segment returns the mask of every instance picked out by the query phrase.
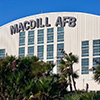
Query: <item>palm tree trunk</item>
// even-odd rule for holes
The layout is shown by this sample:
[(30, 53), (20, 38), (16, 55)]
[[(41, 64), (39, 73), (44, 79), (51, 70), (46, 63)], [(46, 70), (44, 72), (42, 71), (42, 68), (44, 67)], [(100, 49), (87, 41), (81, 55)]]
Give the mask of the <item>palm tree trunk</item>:
[(76, 85), (76, 83), (74, 79), (73, 70), (73, 69), (71, 64), (71, 69), (72, 79), (75, 91), (76, 92), (77, 92)]
[(77, 91), (76, 87), (76, 83), (72, 74), (72, 78), (75, 91)]
[(72, 84), (70, 82), (69, 86), (70, 84), (70, 90), (72, 93)]
[(72, 87), (70, 75), (69, 74), (69, 80), (70, 90), (72, 93)]
[(0, 94), (3, 99), (4, 100), (6, 100), (3, 94), (0, 92)]

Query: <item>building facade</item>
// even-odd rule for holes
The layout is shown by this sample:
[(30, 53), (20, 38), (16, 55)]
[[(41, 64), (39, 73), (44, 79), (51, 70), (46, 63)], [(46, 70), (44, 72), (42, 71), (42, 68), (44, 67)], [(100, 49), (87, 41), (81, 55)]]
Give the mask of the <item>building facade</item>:
[(33, 56), (35, 55), (39, 57), (39, 59), (45, 61), (45, 62), (49, 62), (49, 61), (56, 64), (56, 65), (53, 70), (54, 73), (57, 73), (60, 60), (60, 57), (64, 57), (63, 56), (59, 49), (63, 49), (68, 53), (72, 52), (73, 54), (78, 56), (79, 58), (79, 63), (74, 65), (74, 70), (76, 71), (77, 70), (80, 77), (76, 80), (78, 89), (85, 89), (88, 82), (89, 86), (89, 90), (93, 90), (98, 91), (100, 90), (100, 85), (99, 87), (98, 83), (93, 80), (93, 74), (96, 72), (90, 72), (89, 69), (93, 67), (99, 66), (95, 63), (94, 59), (100, 62), (100, 16), (83, 13), (67, 12), (58, 12), (56, 13), (44, 13), (27, 17), (16, 20), (5, 25), (0, 27), (0, 58), (4, 58), (6, 54), (11, 55), (15, 55), (16, 57)]

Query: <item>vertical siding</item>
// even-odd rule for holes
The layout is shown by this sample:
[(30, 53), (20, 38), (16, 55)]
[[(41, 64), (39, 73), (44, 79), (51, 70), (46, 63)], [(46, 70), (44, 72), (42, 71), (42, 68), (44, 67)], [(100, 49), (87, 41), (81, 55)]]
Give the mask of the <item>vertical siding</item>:
[[(93, 42), (91, 42), (95, 39), (100, 39), (100, 16), (93, 15), (81, 13), (65, 12), (61, 12), (57, 13), (49, 13), (36, 15), (27, 17), (20, 19), (17, 20), (5, 25), (1, 27), (0, 28), (0, 49), (6, 49), (6, 53), (8, 53), (8, 55), (14, 55), (18, 56), (19, 46), (19, 34), (17, 33), (13, 35), (10, 34), (10, 25), (13, 25), (20, 22), (24, 22), (24, 21), (28, 20), (28, 21), (32, 19), (36, 20), (36, 18), (41, 18), (43, 19), (43, 23), (44, 25), (45, 17), (48, 17), (49, 19), (49, 23), (51, 24), (51, 28), (54, 28), (54, 59), (53, 59), (55, 64), (57, 60), (57, 27), (55, 27), (55, 24), (57, 20), (58, 15), (59, 16), (63, 17), (64, 16), (69, 16), (77, 18), (76, 26), (74, 27), (73, 28), (68, 26), (68, 23), (64, 28), (64, 48), (67, 53), (71, 52), (79, 57), (79, 63), (74, 65), (74, 70), (78, 70), (80, 77), (77, 81), (77, 86), (81, 89), (85, 88), (86, 83), (89, 83), (90, 85), (90, 90), (94, 90), (94, 89), (98, 90), (100, 89), (99, 85), (92, 80), (92, 76), (93, 76), (92, 72), (89, 72), (89, 75), (81, 75), (81, 41), (89, 40), (89, 57), (90, 61), (89, 64), (90, 64), (89, 68), (91, 68), (93, 64), (92, 63), (93, 55), (92, 57), (93, 51), (92, 46), (93, 48)], [(37, 30), (42, 29), (44, 29), (44, 61), (47, 61), (47, 28), (49, 28), (50, 27), (46, 27), (42, 28), (36, 28), (34, 29), (35, 33), (35, 38), (34, 51), (34, 55), (37, 55)], [(25, 55), (27, 55), (28, 51), (28, 31), (26, 31), (25, 48)], [(57, 68), (55, 65), (54, 72), (57, 73)], [(94, 87), (95, 84), (95, 89)]]

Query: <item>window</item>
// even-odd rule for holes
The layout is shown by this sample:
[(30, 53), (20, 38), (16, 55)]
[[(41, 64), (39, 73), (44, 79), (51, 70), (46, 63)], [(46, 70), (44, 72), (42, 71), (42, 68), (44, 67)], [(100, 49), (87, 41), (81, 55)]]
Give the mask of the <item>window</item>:
[(44, 46), (42, 45), (40, 46), (38, 46), (37, 51), (37, 55), (41, 61), (42, 60), (44, 59)]
[[(100, 63), (100, 57), (95, 57), (97, 58), (93, 58), (93, 67), (96, 68), (98, 68), (96, 67), (100, 64), (96, 63), (96, 61)], [(92, 72), (95, 73), (95, 71)]]
[(53, 61), (47, 61), (48, 64), (49, 62), (53, 64), (55, 62)]
[(25, 47), (20, 47), (19, 50), (19, 57), (24, 57), (25, 55)]
[(34, 43), (34, 31), (29, 31), (28, 34), (28, 45), (33, 45)]
[(61, 42), (64, 41), (64, 27), (58, 27), (57, 30), (57, 42)]
[[(47, 63), (51, 62), (49, 63), (54, 64), (54, 61), (47, 61)], [(52, 68), (51, 73), (53, 73), (53, 69)]]
[(53, 47), (54, 49), (53, 45), (54, 44), (50, 45), (47, 45), (47, 59), (53, 59), (53, 50), (54, 52)]
[(61, 64), (60, 65), (61, 61), (62, 60), (57, 60), (57, 73), (61, 73), (59, 71), (59, 67)]
[(89, 41), (83, 41), (82, 44), (82, 57), (90, 56), (89, 55)]
[(38, 44), (43, 44), (44, 42), (44, 30), (38, 30)]
[(62, 58), (64, 56), (62, 52), (61, 54), (61, 50), (64, 50), (64, 43), (60, 43), (62, 44), (57, 44), (57, 58)]
[(21, 46), (25, 45), (25, 32), (20, 32), (19, 35), (19, 46)]
[(51, 29), (47, 29), (47, 43), (51, 43), (54, 42), (54, 32), (53, 28), (49, 28)]
[(82, 69), (81, 70), (81, 74), (89, 74), (89, 58), (85, 58), (83, 59), (82, 60), (82, 64), (81, 62)]
[(100, 56), (100, 40), (93, 40), (93, 56)]
[(60, 65), (61, 60), (57, 60), (57, 67), (61, 66)]
[(32, 47), (28, 47), (28, 56), (34, 56), (34, 46), (30, 46)]
[(0, 59), (6, 58), (5, 57), (5, 49), (0, 49)]

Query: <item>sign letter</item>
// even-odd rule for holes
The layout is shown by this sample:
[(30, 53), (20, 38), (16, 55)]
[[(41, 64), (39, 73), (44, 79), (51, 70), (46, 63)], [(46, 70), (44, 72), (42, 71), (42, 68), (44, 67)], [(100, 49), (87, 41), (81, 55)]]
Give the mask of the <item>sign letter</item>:
[(58, 17), (56, 22), (56, 26), (60, 25), (61, 28), (62, 26), (62, 18), (60, 17)]
[(30, 24), (28, 21), (27, 21), (25, 21), (24, 23), (24, 27), (27, 31), (30, 27), (29, 23)]

